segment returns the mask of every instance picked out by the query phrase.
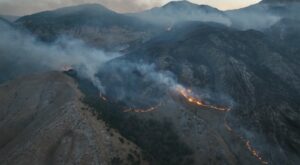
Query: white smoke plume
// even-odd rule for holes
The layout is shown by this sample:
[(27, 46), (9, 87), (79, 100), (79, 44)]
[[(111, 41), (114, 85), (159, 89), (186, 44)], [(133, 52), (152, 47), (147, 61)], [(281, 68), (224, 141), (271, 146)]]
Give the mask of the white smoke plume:
[(34, 37), (28, 34), (15, 29), (6, 24), (0, 22), (0, 63), (0, 82), (6, 79), (10, 79), (17, 76), (39, 72), (54, 70), (61, 71), (65, 66), (75, 68), (79, 75), (90, 80), (101, 90), (104, 90), (99, 80), (95, 76), (100, 66), (109, 61), (122, 55), (118, 53), (108, 53), (98, 49), (90, 47), (83, 42), (77, 39), (62, 36), (55, 43), (43, 43), (39, 41)]

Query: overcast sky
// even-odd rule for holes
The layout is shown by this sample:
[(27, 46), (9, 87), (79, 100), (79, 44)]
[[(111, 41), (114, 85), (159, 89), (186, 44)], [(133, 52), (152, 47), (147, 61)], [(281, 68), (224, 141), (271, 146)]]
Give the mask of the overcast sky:
[[(47, 10), (55, 9), (56, 8), (85, 3), (98, 3), (102, 4), (107, 7), (118, 12), (132, 12), (139, 11), (151, 8), (156, 6), (160, 6), (172, 0), (0, 0), (0, 14), (11, 15), (17, 15), (19, 16), (29, 14), (40, 11)], [(192, 2), (199, 4), (206, 4), (218, 8), (222, 10), (239, 8), (244, 7), (258, 2), (261, 0), (189, 0)]]

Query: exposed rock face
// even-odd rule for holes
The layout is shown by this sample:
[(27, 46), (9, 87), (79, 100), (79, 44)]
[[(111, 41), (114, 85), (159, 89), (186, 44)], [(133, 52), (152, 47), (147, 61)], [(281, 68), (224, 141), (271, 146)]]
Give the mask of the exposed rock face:
[[(5, 165), (15, 165), (26, 164), (39, 165), (56, 164), (54, 165), (77, 164), (83, 165), (90, 164), (132, 164), (135, 160), (143, 164), (140, 155), (140, 150), (134, 145), (126, 140), (120, 140), (122, 137), (115, 131), (106, 127), (104, 122), (98, 120), (93, 116), (88, 107), (84, 106), (80, 101), (82, 94), (78, 91), (75, 83), (71, 78), (61, 73), (54, 72), (17, 79), (8, 83), (0, 85), (0, 164)], [(132, 157), (131, 162), (127, 160), (129, 153)]]

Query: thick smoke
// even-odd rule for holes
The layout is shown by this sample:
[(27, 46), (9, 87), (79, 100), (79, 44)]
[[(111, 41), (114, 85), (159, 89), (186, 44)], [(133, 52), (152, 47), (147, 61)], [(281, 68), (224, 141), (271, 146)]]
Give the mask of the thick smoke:
[(145, 107), (158, 104), (170, 90), (174, 89), (174, 88), (178, 83), (175, 76), (172, 72), (166, 71), (158, 70), (155, 64), (151, 64), (143, 61), (131, 61), (120, 59), (116, 59), (104, 67), (100, 69), (99, 76), (103, 83), (106, 88), (108, 96), (113, 99), (117, 101), (127, 102), (126, 103), (131, 106), (141, 107)]
[(166, 71), (160, 71), (156, 68), (155, 64), (144, 64), (142, 65), (136, 64), (136, 68), (140, 73), (140, 74), (144, 75), (144, 79), (147, 81), (151, 81), (156, 83), (159, 86), (167, 87), (171, 89), (173, 89), (178, 83), (175, 76), (172, 72)]
[(20, 31), (4, 23), (0, 23), (0, 59), (1, 57), (0, 66), (0, 82), (9, 79), (22, 75), (53, 70), (57, 70), (61, 71), (65, 68), (75, 68), (82, 77), (90, 79), (100, 90), (104, 90), (99, 81), (95, 76), (100, 66), (114, 58), (115, 58), (121, 55), (118, 53), (107, 53), (98, 49), (87, 46), (85, 43), (79, 40), (63, 36), (53, 43), (42, 43), (35, 38), (28, 34)]
[(177, 77), (173, 72), (166, 70), (162, 70), (157, 67), (155, 63), (148, 62), (144, 60), (131, 60), (118, 58), (109, 63), (100, 69), (100, 73), (99, 75), (107, 91), (108, 97), (117, 101), (125, 102), (127, 105), (138, 108), (144, 107), (144, 108), (155, 105), (161, 105), (162, 102), (167, 102), (175, 96), (179, 95), (178, 90), (181, 89), (192, 89), (195, 96), (205, 100), (207, 102), (224, 104), (231, 107), (234, 103), (231, 98), (226, 95), (218, 93), (218, 94), (208, 90), (204, 90), (193, 86), (186, 86), (179, 81)]
[[(132, 105), (151, 105), (156, 103), (169, 92), (175, 92), (176, 88), (181, 86), (176, 77), (172, 72), (158, 69), (155, 64), (150, 64), (146, 62), (142, 61), (115, 60), (111, 60), (122, 55), (118, 53), (108, 53), (95, 48), (90, 47), (80, 40), (63, 36), (58, 39), (53, 43), (45, 43), (41, 42), (31, 35), (16, 29), (5, 23), (1, 23), (0, 26), (1, 33), (0, 34), (1, 39), (0, 44), (0, 82), (20, 76), (35, 73), (41, 73), (54, 70), (59, 71), (71, 68), (75, 69), (81, 77), (89, 79), (102, 93), (106, 93), (104, 86), (108, 88), (107, 94), (112, 95), (113, 99), (127, 102)], [(105, 66), (110, 60), (109, 67)], [(140, 104), (136, 104), (136, 101), (141, 102)], [(102, 86), (102, 79), (104, 84)]]

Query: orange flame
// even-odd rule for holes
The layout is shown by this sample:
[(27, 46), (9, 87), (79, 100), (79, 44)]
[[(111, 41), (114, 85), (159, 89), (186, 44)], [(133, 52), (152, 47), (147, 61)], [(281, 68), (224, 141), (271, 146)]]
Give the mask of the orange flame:
[[(190, 89), (185, 89), (185, 88), (181, 86), (178, 86), (174, 89), (176, 89), (176, 91), (190, 103), (197, 106), (210, 109), (226, 112), (230, 111), (230, 109), (228, 108), (211, 105), (207, 104), (203, 101), (202, 100), (197, 98)], [(254, 149), (251, 145), (249, 140), (246, 140), (242, 137), (239, 138), (245, 143), (245, 144), (247, 148), (255, 158), (259, 160), (262, 164), (268, 164), (268, 162), (264, 160), (262, 156), (260, 156), (259, 152)], [(231, 132), (235, 132), (233, 130), (228, 124), (225, 118), (224, 120), (224, 124), (226, 129)]]
[[(269, 164), (268, 162), (264, 160), (262, 156), (260, 155), (258, 151), (253, 148), (255, 147), (252, 147), (250, 141), (246, 139), (241, 136), (237, 136), (241, 139), (241, 141), (245, 143), (247, 149), (248, 149), (252, 156), (253, 156), (257, 159), (263, 164)], [(226, 119), (224, 119), (224, 123), (225, 127), (228, 131), (233, 133), (235, 134), (234, 130), (228, 125), (230, 124), (228, 124)]]
[[(185, 89), (184, 87), (178, 85), (175, 89), (176, 89), (176, 91), (190, 103), (198, 106), (201, 107), (212, 109), (220, 111), (227, 112), (231, 110), (228, 108), (215, 106), (207, 104), (203, 101), (194, 96), (193, 92), (189, 89)], [(262, 156), (259, 153), (259, 152), (252, 147), (250, 141), (243, 138), (244, 137), (239, 136), (240, 139), (244, 142), (245, 142), (246, 147), (256, 159), (257, 159), (263, 164), (268, 164), (268, 162), (264, 160)], [(123, 111), (124, 112), (144, 113), (152, 112), (157, 110), (161, 105), (161, 103), (156, 106), (145, 109), (138, 109), (130, 108)], [(231, 132), (234, 133), (234, 131), (229, 125), (226, 120), (225, 118), (224, 120), (224, 124), (226, 129)], [(102, 100), (107, 101), (109, 100), (105, 97), (100, 93), (99, 92), (99, 96)], [(70, 67), (63, 67), (69, 70), (73, 68)]]
[(251, 152), (251, 154), (259, 160), (261, 160), (259, 161), (263, 164), (268, 164), (268, 162), (264, 160), (263, 159), (261, 155), (260, 157), (260, 153), (259, 155), (258, 151), (255, 150), (251, 145), (250, 141), (248, 140), (246, 141), (246, 145), (247, 149)]
[(222, 107), (206, 104), (205, 103), (205, 102), (200, 99), (198, 99), (198, 98), (194, 96), (193, 92), (189, 89), (185, 89), (185, 88), (181, 86), (177, 86), (176, 89), (177, 92), (182, 96), (190, 103), (196, 105), (200, 107), (216, 110), (226, 112), (231, 110), (228, 108)]

